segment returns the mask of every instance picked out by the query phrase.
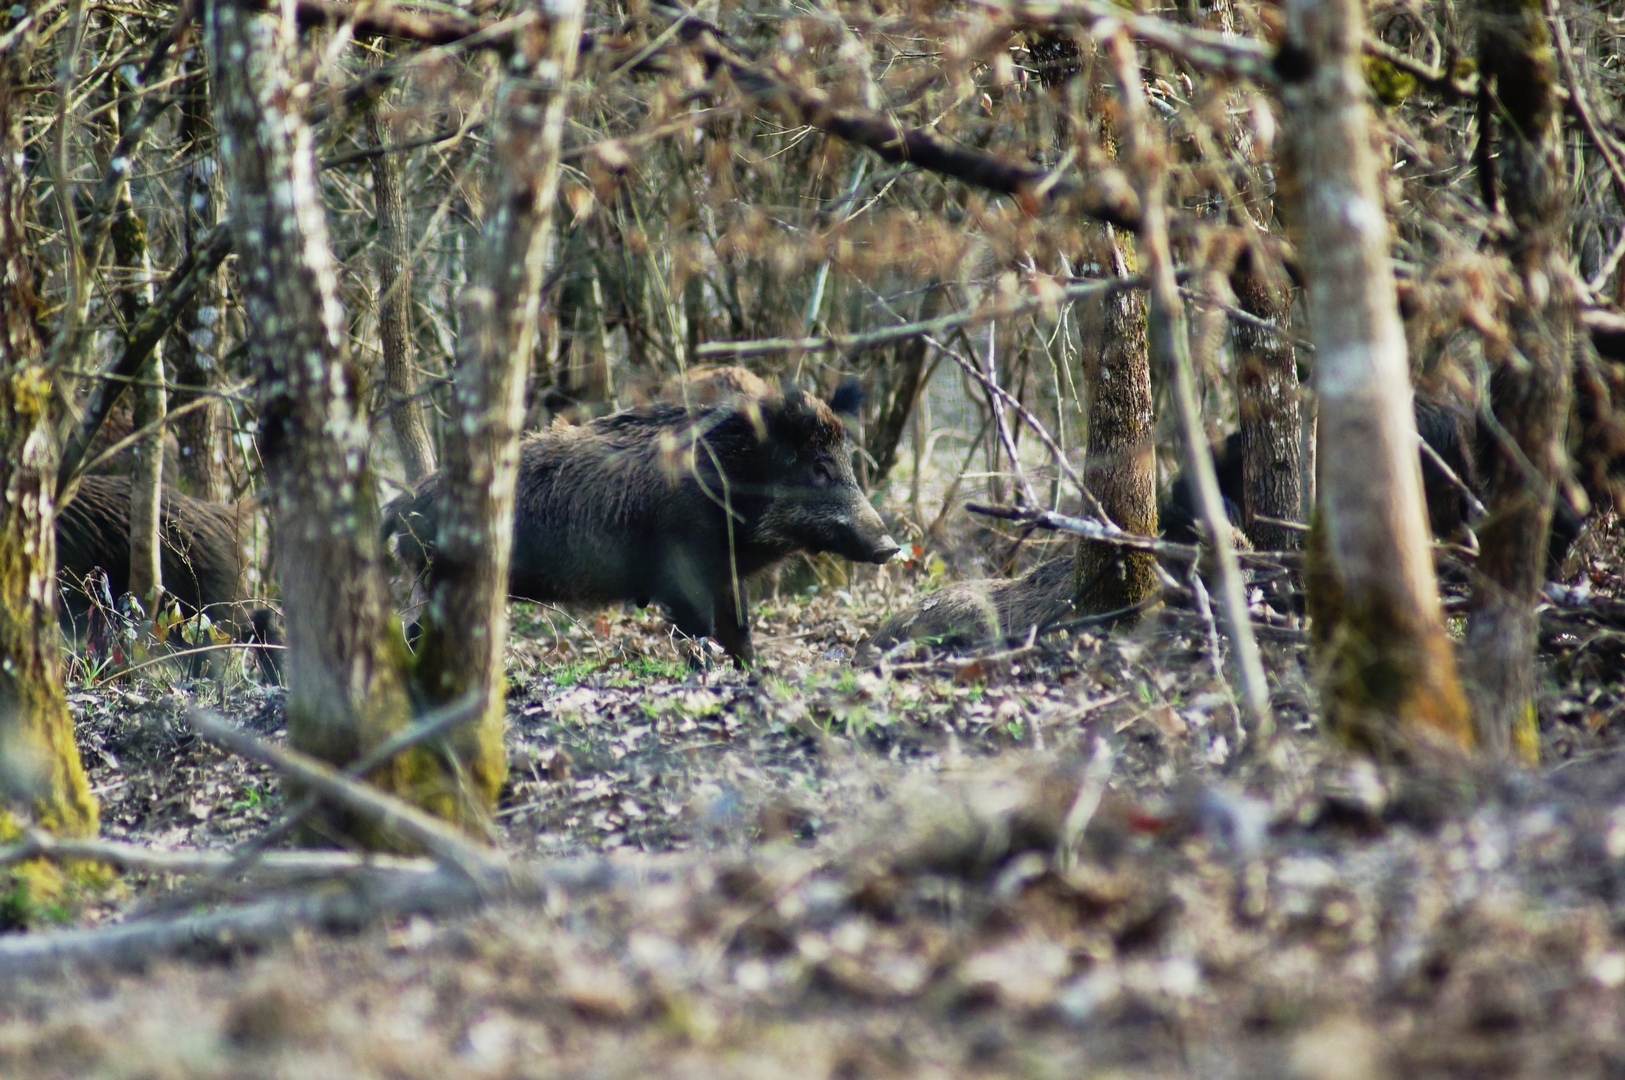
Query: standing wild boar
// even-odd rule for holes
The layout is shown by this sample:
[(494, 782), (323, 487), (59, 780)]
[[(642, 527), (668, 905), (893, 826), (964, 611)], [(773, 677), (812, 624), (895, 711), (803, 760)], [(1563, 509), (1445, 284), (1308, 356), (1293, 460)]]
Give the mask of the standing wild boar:
[[(706, 406), (655, 405), (613, 414), (578, 427), (558, 427), (532, 435), (521, 446), (509, 591), (514, 597), (542, 602), (659, 602), (680, 631), (692, 637), (714, 636), (742, 667), (752, 659), (748, 617), (743, 605), (745, 579), (795, 552), (829, 552), (857, 561), (884, 563), (900, 550), (854, 480), (851, 445), (843, 424), (827, 404), (795, 389), (763, 397), (737, 397)], [(421, 575), (434, 551), (441, 477), (437, 472), (385, 508), (384, 535), (397, 535), (400, 558)]]

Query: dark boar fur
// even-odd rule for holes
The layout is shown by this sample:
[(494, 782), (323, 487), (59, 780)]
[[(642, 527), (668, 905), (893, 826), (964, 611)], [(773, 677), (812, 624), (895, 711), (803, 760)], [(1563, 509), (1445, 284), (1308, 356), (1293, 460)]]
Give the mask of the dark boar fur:
[(966, 581), (944, 586), (924, 596), (886, 620), (860, 651), (859, 662), (872, 661), (874, 653), (911, 639), (951, 648), (975, 647), (1000, 641), (1024, 640), (1036, 627), (1039, 632), (1072, 616), (1075, 557), (1068, 555), (1047, 560), (1018, 578)]
[[(521, 446), (510, 582), (513, 597), (548, 603), (658, 602), (680, 631), (692, 637), (714, 636), (741, 666), (752, 659), (748, 620), (742, 601), (745, 579), (797, 551), (830, 552), (856, 561), (887, 562), (899, 549), (856, 483), (851, 466), (852, 447), (841, 422), (824, 402), (794, 391), (691, 408), (666, 404), (619, 412), (578, 427), (557, 427), (529, 436)], [(433, 554), (441, 479), (437, 472), (385, 508), (384, 535), (395, 536), (402, 561), (421, 576)]]
[[(1424, 495), (1431, 531), (1439, 539), (1459, 541), (1472, 518), (1468, 492), (1482, 500), (1485, 495), (1478, 464), (1479, 454), (1491, 452), (1491, 444), (1468, 412), (1417, 394), (1412, 403), (1419, 436), (1432, 453), (1419, 450)], [(1183, 469), (1174, 479), (1159, 512), (1165, 538), (1184, 543), (1197, 543), (1201, 534), (1194, 490)], [(1240, 506), (1243, 498), (1242, 449), (1239, 433), (1234, 433), (1212, 450), (1221, 493), (1232, 524), (1239, 527), (1242, 517)], [(1584, 522), (1561, 494), (1555, 503), (1548, 545), (1548, 576), (1556, 578)], [(1440, 468), (1440, 461), (1454, 474), (1454, 480)]]
[[(252, 512), (246, 504), (219, 504), (197, 500), (166, 487), (163, 496), (164, 535), (162, 540), (161, 565), (164, 585), (189, 617), (200, 611), (238, 638), (269, 644), (281, 643), (273, 615), (264, 609), (250, 613), (245, 602), (244, 574), (247, 564), (240, 540)], [(106, 573), (106, 593), (116, 598), (128, 592), (130, 571), (130, 480), (123, 476), (90, 475), (82, 477), (75, 497), (57, 512), (56, 531), (63, 628), (79, 637), (85, 633), (92, 601), (85, 584), (97, 567)], [(274, 679), (280, 671), (274, 655), (262, 649), (256, 655), (263, 672)]]

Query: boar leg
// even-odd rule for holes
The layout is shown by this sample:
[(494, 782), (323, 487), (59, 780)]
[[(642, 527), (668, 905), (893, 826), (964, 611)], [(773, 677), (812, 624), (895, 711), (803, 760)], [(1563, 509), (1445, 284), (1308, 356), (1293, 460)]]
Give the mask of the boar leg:
[(696, 647), (692, 653), (684, 650), (691, 669), (698, 670), (705, 666), (705, 652), (704, 639), (713, 635), (713, 614), (709, 609), (709, 600), (702, 602), (680, 593), (663, 600), (669, 619), (681, 634), (690, 639)]
[(748, 610), (735, 600), (745, 600), (745, 584), (739, 581), (736, 594), (735, 584), (731, 578), (723, 582), (714, 599), (715, 625), (714, 636), (734, 660), (736, 667), (743, 669), (752, 665), (754, 660), (753, 647), (751, 642)]

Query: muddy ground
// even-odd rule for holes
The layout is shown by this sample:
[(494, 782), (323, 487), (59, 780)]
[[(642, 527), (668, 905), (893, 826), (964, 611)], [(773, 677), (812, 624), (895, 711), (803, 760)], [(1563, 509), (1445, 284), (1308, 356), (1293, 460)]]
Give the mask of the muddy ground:
[[(1625, 759), (1619, 755), (1625, 614), (1613, 540), (1592, 547), (1544, 618), (1543, 763), (1537, 771), (1396, 777), (1337, 754), (1318, 734), (1301, 632), (1280, 627), (1264, 641), (1281, 738), (1266, 757), (1239, 755), (1236, 719), (1203, 619), (1173, 603), (1126, 631), (1063, 634), (988, 654), (896, 656), (882, 666), (853, 666), (854, 649), (885, 614), (937, 583), (926, 569), (861, 570), (853, 582), (766, 597), (756, 611), (760, 667), (690, 675), (654, 612), (567, 613), (518, 606), (510, 667), (510, 779), (499, 816), (500, 844), (516, 856), (554, 866), (607, 857), (615, 872), (541, 898), (452, 916), (389, 918), (346, 934), (304, 929), (283, 944), (248, 952), (216, 940), (134, 971), (83, 967), (0, 981), (0, 1077), (1349, 1077), (1625, 1076)], [(279, 778), (200, 741), (179, 717), (188, 704), (217, 704), (217, 686), (157, 671), (71, 691), (81, 749), (102, 807), (104, 836), (170, 850), (231, 848), (266, 827), (285, 805)], [(137, 920), (244, 899), (196, 894), (181, 877), (137, 875), (72, 916), (83, 926)], [(282, 738), (282, 691), (238, 681), (223, 709), (252, 732)]]

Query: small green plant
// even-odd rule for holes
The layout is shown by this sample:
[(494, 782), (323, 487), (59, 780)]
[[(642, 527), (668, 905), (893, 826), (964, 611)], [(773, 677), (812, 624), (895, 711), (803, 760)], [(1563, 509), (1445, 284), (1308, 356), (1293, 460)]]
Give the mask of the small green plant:
[(549, 673), (555, 685), (559, 687), (571, 687), (577, 685), (599, 671), (603, 666), (600, 661), (589, 659), (569, 661)]
[(265, 795), (258, 785), (251, 785), (243, 791), (242, 797), (229, 804), (229, 810), (236, 811), (252, 810), (263, 804), (265, 800)]

